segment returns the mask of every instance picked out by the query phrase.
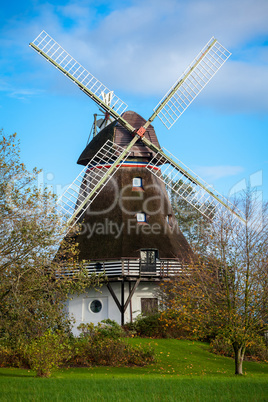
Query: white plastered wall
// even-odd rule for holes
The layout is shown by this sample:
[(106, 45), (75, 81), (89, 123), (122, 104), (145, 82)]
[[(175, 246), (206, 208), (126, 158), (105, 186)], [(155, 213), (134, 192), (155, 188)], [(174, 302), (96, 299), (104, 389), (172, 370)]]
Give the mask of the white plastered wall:
[[(75, 323), (73, 329), (74, 336), (78, 336), (80, 332), (76, 328), (82, 323), (92, 323), (96, 324), (101, 321), (108, 318), (114, 320), (120, 324), (121, 324), (121, 314), (116, 304), (107, 287), (105, 285), (98, 290), (91, 289), (78, 296), (74, 296), (72, 300), (69, 301), (68, 306), (69, 315), (75, 319)], [(131, 300), (132, 316), (133, 321), (141, 312), (141, 298), (149, 298), (156, 297), (155, 292), (157, 285), (153, 282), (141, 282), (138, 286)], [(113, 282), (111, 285), (120, 303), (121, 303), (121, 282)], [(93, 313), (90, 307), (93, 300), (99, 300), (102, 308), (99, 312)], [(125, 290), (124, 295), (125, 303), (129, 295), (129, 286), (128, 282), (125, 282), (124, 289)], [(129, 322), (131, 320), (130, 305), (129, 305), (125, 313), (125, 322)], [(132, 282), (132, 287), (134, 286), (134, 282)]]

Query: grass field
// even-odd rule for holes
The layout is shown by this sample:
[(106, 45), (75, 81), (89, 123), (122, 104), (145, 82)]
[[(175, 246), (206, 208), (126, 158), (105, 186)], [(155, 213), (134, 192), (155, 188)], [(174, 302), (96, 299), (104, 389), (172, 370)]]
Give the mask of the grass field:
[(55, 371), (50, 379), (34, 377), (35, 372), (19, 369), (0, 369), (0, 401), (7, 401), (160, 401), (268, 401), (268, 364), (262, 363), (244, 362), (245, 377), (238, 377), (234, 375), (234, 363), (232, 359), (209, 353), (207, 345), (199, 342), (173, 340), (165, 340), (131, 339), (130, 342), (137, 343), (150, 343), (154, 345), (156, 352), (157, 362), (152, 365), (144, 367), (114, 368), (110, 367), (80, 368)]

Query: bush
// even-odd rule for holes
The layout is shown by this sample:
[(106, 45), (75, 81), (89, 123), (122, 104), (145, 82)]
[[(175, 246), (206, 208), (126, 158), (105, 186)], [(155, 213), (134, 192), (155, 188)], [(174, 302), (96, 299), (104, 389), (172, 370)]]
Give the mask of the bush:
[(163, 338), (190, 338), (190, 332), (177, 314), (171, 310), (157, 313), (146, 316), (139, 315), (133, 323), (129, 323), (125, 325), (125, 330), (142, 337)]
[(22, 357), (18, 353), (7, 346), (1, 345), (0, 348), (0, 367), (21, 367), (23, 366)]
[(77, 339), (71, 336), (67, 337), (64, 333), (47, 331), (45, 334), (33, 340), (27, 345), (17, 346), (17, 351), (5, 345), (0, 346), (0, 367), (28, 367), (36, 371), (37, 376), (48, 377), (51, 375), (51, 371), (62, 366), (73, 366), (86, 367), (99, 365), (114, 366), (124, 366), (135, 365), (142, 366), (154, 361), (154, 350), (150, 345), (142, 346), (132, 346), (127, 341), (121, 337), (124, 333), (123, 329), (115, 322), (110, 320), (106, 320), (95, 326), (92, 324), (80, 324), (81, 335)]
[(127, 323), (124, 327), (126, 331), (141, 337), (165, 337), (165, 332), (162, 325), (159, 320), (160, 316), (160, 313), (157, 313), (146, 316), (140, 315), (135, 319), (136, 320), (132, 323)]
[(116, 321), (108, 319), (106, 319), (97, 324), (95, 327), (93, 323), (91, 323), (83, 324), (83, 323), (78, 326), (78, 330), (82, 331), (81, 332), (81, 337), (86, 337), (90, 336), (91, 338), (95, 337), (104, 338), (119, 339), (119, 338), (124, 336), (125, 334), (123, 329)]
[(59, 333), (54, 333), (50, 331), (46, 331), (42, 336), (31, 341), (27, 346), (25, 350), (25, 356), (29, 363), (31, 369), (35, 370), (38, 376), (45, 377), (49, 377), (52, 370), (58, 368), (63, 361), (68, 359), (70, 355), (70, 347), (66, 338), (63, 334)]
[(81, 324), (78, 328), (81, 332), (81, 336), (75, 340), (73, 347), (73, 356), (71, 360), (69, 360), (69, 364), (79, 366), (104, 365), (114, 366), (135, 365), (142, 366), (154, 360), (154, 351), (150, 345), (142, 348), (141, 346), (133, 346), (129, 344), (121, 337), (126, 335), (121, 326), (114, 321), (108, 319), (103, 321), (96, 326), (91, 323), (89, 324)]
[(18, 343), (15, 348), (10, 345), (9, 343), (2, 340), (2, 344), (0, 344), (0, 367), (8, 367), (25, 368), (29, 368), (29, 365), (27, 359), (25, 359), (24, 353), (25, 349), (25, 345), (21, 343)]
[(79, 366), (84, 367), (104, 365), (105, 366), (125, 366), (134, 365), (143, 366), (153, 361), (154, 359), (154, 350), (150, 345), (142, 347), (140, 345), (134, 346), (130, 345), (123, 339), (102, 338), (97, 338), (77, 339), (74, 349), (74, 353), (71, 360), (69, 358), (69, 365)]

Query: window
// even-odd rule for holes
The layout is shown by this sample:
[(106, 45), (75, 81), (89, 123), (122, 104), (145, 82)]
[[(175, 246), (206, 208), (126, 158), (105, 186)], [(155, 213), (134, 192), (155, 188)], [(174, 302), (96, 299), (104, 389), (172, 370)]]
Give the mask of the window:
[(102, 304), (100, 300), (96, 299), (97, 300), (93, 300), (89, 305), (89, 308), (90, 312), (97, 313), (99, 313), (102, 309)]
[(169, 214), (166, 216), (166, 220), (169, 225), (172, 226), (172, 216), (173, 215)]
[(132, 181), (132, 186), (135, 187), (142, 187), (142, 178), (140, 177), (134, 177)]
[(156, 298), (141, 298), (141, 313), (145, 315), (149, 315), (157, 312), (158, 310), (158, 299)]
[(149, 249), (145, 250), (141, 250), (140, 253), (140, 267), (141, 273), (147, 273), (145, 272), (151, 273), (155, 273), (156, 271), (156, 261), (158, 257), (158, 250), (156, 249)]
[(146, 214), (142, 212), (141, 213), (137, 213), (136, 215), (137, 219), (137, 222), (146, 222)]
[(102, 269), (102, 264), (99, 262), (98, 261), (95, 265), (95, 268), (97, 272), (100, 272)]

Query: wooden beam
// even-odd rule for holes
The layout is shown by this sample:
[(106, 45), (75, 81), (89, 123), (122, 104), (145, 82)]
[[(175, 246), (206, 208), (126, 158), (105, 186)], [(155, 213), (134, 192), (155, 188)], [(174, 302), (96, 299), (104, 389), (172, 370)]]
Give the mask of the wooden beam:
[(115, 293), (114, 292), (114, 291), (111, 286), (110, 282), (109, 281), (107, 284), (107, 287), (110, 292), (110, 293), (112, 296), (120, 312), (122, 313), (123, 309)]
[(124, 325), (124, 314), (136, 290), (141, 280), (140, 278), (138, 279), (137, 279), (132, 289), (129, 294), (128, 298), (127, 299), (125, 303), (124, 300), (124, 279), (121, 283), (121, 304), (119, 301), (109, 281), (107, 284), (107, 287), (115, 302), (121, 314), (121, 325)]
[(132, 298), (134, 293), (138, 286), (140, 282), (140, 279), (138, 279), (135, 284), (130, 293), (127, 300), (126, 301), (125, 305), (124, 306), (124, 312), (125, 312)]
[(121, 283), (121, 326), (125, 325), (124, 324), (124, 311), (125, 313), (124, 304), (124, 279)]

